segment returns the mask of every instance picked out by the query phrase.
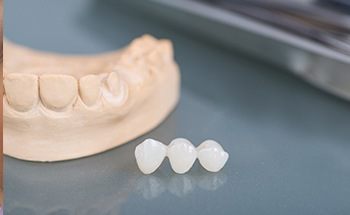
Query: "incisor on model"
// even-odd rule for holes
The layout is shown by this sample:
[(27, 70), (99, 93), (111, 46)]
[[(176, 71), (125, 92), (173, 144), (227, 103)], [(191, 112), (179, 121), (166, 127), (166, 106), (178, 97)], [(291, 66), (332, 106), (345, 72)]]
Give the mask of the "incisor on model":
[(120, 51), (92, 56), (68, 56), (36, 51), (7, 42), (4, 45), (4, 75), (3, 80), (5, 92), (3, 96), (4, 116), (4, 153), (11, 156), (25, 160), (44, 161), (54, 161), (78, 158), (102, 152), (122, 144), (143, 134), (158, 125), (173, 109), (178, 101), (180, 81), (178, 68), (173, 58), (173, 52), (171, 42), (167, 40), (158, 40), (150, 36), (146, 35), (135, 40), (128, 46)]

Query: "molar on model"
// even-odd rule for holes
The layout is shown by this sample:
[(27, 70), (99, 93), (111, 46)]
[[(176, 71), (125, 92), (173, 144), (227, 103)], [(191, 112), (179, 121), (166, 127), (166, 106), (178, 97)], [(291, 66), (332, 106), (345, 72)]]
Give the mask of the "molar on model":
[(128, 52), (134, 59), (144, 55), (149, 52), (153, 50), (157, 45), (160, 41), (159, 39), (158, 42), (155, 38), (149, 35), (143, 35), (143, 36), (132, 41), (128, 49)]
[(7, 74), (3, 82), (7, 101), (11, 107), (20, 112), (25, 112), (31, 110), (38, 102), (39, 93), (38, 92), (38, 76), (31, 74), (23, 74), (11, 73)]
[(117, 72), (111, 72), (108, 76), (106, 82), (109, 92), (115, 96), (119, 94), (120, 92), (120, 83), (119, 76)]
[(163, 39), (159, 41), (159, 45), (158, 43), (154, 50), (150, 51), (150, 53), (148, 53), (147, 59), (154, 63), (159, 64), (165, 64), (170, 61), (174, 58), (173, 53), (173, 48), (172, 44), (169, 40)]
[(120, 80), (120, 78), (118, 72), (113, 72), (109, 73), (105, 81), (105, 85), (102, 88), (102, 94), (104, 99), (107, 104), (110, 104), (114, 106), (118, 106), (122, 103), (125, 98), (127, 93), (126, 84)]

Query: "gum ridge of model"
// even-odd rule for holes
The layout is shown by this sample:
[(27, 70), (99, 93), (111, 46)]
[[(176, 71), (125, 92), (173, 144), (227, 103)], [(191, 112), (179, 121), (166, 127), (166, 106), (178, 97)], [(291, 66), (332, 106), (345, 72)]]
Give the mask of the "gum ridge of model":
[(164, 120), (176, 105), (179, 97), (180, 77), (178, 68), (173, 57), (173, 51), (171, 42), (167, 40), (160, 40), (146, 35), (132, 41), (127, 47), (115, 52), (88, 56), (68, 56), (37, 51), (4, 41), (4, 75), (3, 79), (4, 89), (3, 101), (4, 111), (4, 153), (20, 159), (38, 161), (58, 161), (83, 157), (105, 151), (122, 144), (139, 136), (155, 127)]

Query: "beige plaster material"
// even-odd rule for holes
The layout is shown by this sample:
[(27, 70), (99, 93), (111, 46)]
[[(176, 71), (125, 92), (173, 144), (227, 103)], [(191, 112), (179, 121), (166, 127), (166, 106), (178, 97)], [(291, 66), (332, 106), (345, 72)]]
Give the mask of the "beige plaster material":
[(4, 71), (3, 80), (5, 92), (3, 96), (4, 118), (4, 153), (20, 159), (38, 161), (55, 161), (79, 158), (99, 153), (120, 145), (141, 135), (155, 127), (172, 111), (178, 101), (180, 81), (178, 68), (173, 58), (173, 52), (171, 42), (167, 40), (161, 40), (145, 35), (135, 40), (129, 45), (123, 49), (115, 52), (90, 56), (68, 56), (36, 51), (4, 41)]

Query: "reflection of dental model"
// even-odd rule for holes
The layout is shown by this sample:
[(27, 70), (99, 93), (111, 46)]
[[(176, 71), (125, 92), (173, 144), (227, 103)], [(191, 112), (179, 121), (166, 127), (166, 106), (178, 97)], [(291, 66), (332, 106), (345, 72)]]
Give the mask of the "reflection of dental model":
[(145, 174), (152, 174), (161, 164), (167, 155), (168, 156), (172, 169), (177, 173), (182, 174), (187, 172), (193, 165), (197, 157), (198, 157), (200, 164), (207, 170), (211, 172), (218, 172), (224, 167), (229, 157), (228, 153), (223, 150), (222, 146), (213, 140), (207, 140), (197, 147), (197, 149), (193, 146), (191, 142), (183, 138), (177, 138), (170, 143), (168, 147), (158, 141), (151, 139), (147, 139), (136, 147), (135, 152), (135, 158), (140, 170)]
[(179, 75), (178, 68), (173, 59), (173, 53), (171, 43), (167, 40), (158, 40), (150, 36), (144, 36), (133, 41), (130, 45), (118, 52), (91, 56), (65, 56), (34, 51), (6, 42), (4, 46), (4, 82), (5, 93), (3, 97), (4, 113), (4, 153), (20, 159), (42, 161), (56, 161), (83, 157), (104, 151), (117, 146), (139, 136), (158, 125), (176, 105), (179, 94)]

